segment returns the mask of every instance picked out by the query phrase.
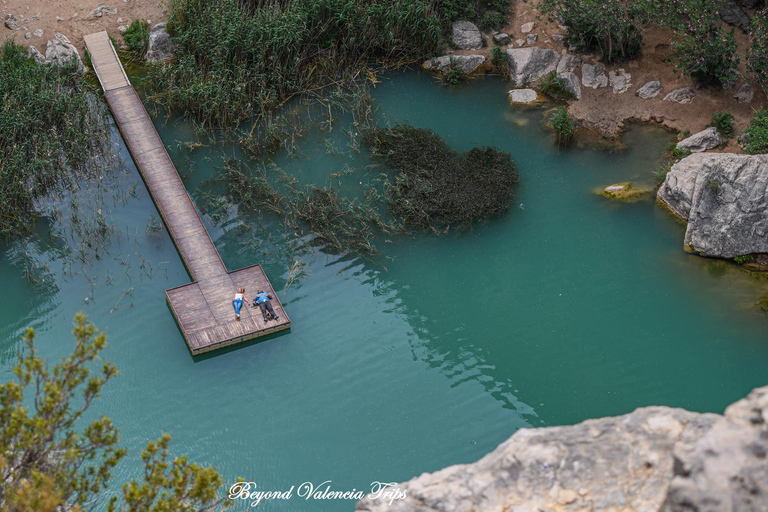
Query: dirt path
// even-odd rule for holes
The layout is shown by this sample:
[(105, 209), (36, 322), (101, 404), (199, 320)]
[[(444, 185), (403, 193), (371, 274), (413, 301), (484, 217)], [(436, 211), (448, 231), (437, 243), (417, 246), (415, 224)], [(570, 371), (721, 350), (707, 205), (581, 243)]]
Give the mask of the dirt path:
[[(10, 39), (26, 46), (33, 45), (44, 54), (49, 39), (53, 39), (56, 32), (62, 33), (82, 52), (84, 48), (83, 35), (104, 30), (116, 41), (122, 41), (118, 26), (129, 25), (133, 19), (145, 19), (154, 24), (165, 20), (167, 6), (165, 0), (106, 0), (103, 5), (117, 9), (117, 14), (104, 14), (100, 17), (88, 18), (90, 13), (103, 2), (96, 0), (0, 0), (0, 42)], [(8, 14), (13, 15), (21, 26), (18, 30), (10, 30), (2, 23)], [(39, 30), (43, 31), (41, 36), (34, 34)], [(25, 37), (27, 33), (31, 34), (29, 40)]]

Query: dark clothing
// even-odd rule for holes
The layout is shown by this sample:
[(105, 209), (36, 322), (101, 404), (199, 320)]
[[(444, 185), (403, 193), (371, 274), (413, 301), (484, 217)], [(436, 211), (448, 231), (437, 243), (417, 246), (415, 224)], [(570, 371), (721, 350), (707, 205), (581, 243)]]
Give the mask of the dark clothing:
[(273, 318), (276, 318), (277, 316), (271, 304), (271, 300), (266, 300), (258, 303), (265, 320), (266, 322), (268, 318), (267, 316), (267, 312), (272, 314)]

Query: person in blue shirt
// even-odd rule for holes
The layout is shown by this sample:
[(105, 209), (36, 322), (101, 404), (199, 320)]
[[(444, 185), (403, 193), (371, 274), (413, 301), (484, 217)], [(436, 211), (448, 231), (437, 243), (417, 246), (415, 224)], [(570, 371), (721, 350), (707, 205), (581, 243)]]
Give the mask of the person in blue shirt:
[(244, 298), (245, 288), (239, 288), (236, 293), (233, 300), (233, 305), (236, 315), (236, 319), (240, 321), (240, 311), (244, 302), (248, 303), (248, 299)]
[(268, 314), (271, 314), (274, 320), (278, 320), (279, 316), (275, 312), (271, 304), (272, 296), (260, 289), (257, 294), (253, 300), (254, 306), (258, 305), (260, 308), (264, 318), (265, 323), (270, 320)]

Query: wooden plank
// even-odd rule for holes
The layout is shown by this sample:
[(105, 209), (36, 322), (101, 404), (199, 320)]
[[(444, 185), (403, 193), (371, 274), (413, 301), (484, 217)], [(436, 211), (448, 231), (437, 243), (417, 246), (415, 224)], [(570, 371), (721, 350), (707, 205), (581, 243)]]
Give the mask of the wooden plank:
[[(192, 354), (199, 354), (289, 328), (290, 322), (281, 303), (260, 265), (256, 265), (228, 273), (198, 214), (196, 209), (141, 101), (128, 79), (106, 32), (84, 36), (95, 71), (120, 130), (152, 197), (185, 264), (196, 282), (166, 290), (166, 299)], [(243, 306), (240, 320), (236, 319), (232, 305), (233, 296), (238, 287), (244, 287), (250, 299), (260, 288), (272, 294), (274, 309), (280, 317), (278, 321), (264, 322), (259, 310)]]

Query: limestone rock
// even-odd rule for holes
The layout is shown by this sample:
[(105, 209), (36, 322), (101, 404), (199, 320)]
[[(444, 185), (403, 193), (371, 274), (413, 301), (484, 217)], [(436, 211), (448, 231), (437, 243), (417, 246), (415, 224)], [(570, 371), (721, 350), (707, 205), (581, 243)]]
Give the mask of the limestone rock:
[(718, 11), (722, 19), (727, 23), (741, 28), (744, 32), (748, 32), (751, 24), (749, 16), (743, 11), (736, 1), (732, 0), (718, 0)]
[(45, 57), (45, 63), (61, 67), (67, 64), (74, 58), (77, 62), (78, 69), (81, 73), (85, 73), (85, 68), (83, 64), (78, 51), (64, 35), (57, 32), (54, 39), (48, 41)]
[(537, 34), (528, 34), (526, 37), (526, 43), (529, 45), (533, 45), (537, 42), (538, 36)]
[(508, 34), (504, 33), (498, 33), (493, 36), (493, 40), (496, 45), (502, 46), (510, 44), (512, 41), (511, 37)]
[(557, 69), (557, 73), (573, 73), (578, 68), (582, 65), (582, 60), (577, 56), (569, 54), (563, 54), (560, 61), (558, 64)]
[(544, 49), (537, 47), (532, 47), (528, 48), (521, 48), (509, 49), (506, 51), (509, 60), (511, 76), (518, 87), (525, 83), (531, 83), (536, 81), (555, 70), (560, 60), (560, 55), (551, 49)]
[(561, 80), (563, 84), (565, 89), (577, 100), (581, 100), (581, 88), (579, 82), (579, 78), (572, 72), (565, 72), (561, 73), (558, 73), (557, 76)]
[(11, 14), (9, 14), (5, 16), (4, 24), (8, 29), (13, 30), (17, 30), (21, 27), (16, 17)]
[(129, 29), (129, 25), (122, 25), (118, 27), (118, 30), (121, 34), (125, 34)]
[(463, 73), (468, 75), (472, 73), (485, 63), (486, 59), (483, 55), (446, 55), (423, 62), (423, 67), (428, 70), (440, 72), (445, 72), (452, 68), (459, 68)]
[(692, 102), (694, 98), (695, 94), (693, 90), (689, 86), (684, 88), (678, 89), (671, 92), (665, 96), (664, 101), (671, 101), (683, 104), (688, 104)]
[(619, 70), (609, 72), (609, 82), (613, 89), (614, 94), (621, 94), (627, 91), (631, 86), (631, 75), (625, 72), (623, 68), (617, 69)]
[(525, 45), (525, 42), (527, 42), (523, 39), (518, 39), (514, 42), (518, 45), (516, 46), (521, 46)]
[(174, 44), (166, 29), (166, 23), (159, 23), (152, 27), (149, 36), (148, 47), (146, 59), (151, 62), (168, 60), (173, 55), (175, 48)]
[(710, 127), (679, 142), (676, 147), (681, 150), (686, 150), (695, 153), (703, 152), (716, 147), (720, 145), (722, 141), (719, 133), (717, 129), (713, 127)]
[(582, 67), (582, 84), (586, 87), (590, 87), (594, 89), (605, 87), (608, 85), (608, 78), (605, 74), (605, 68), (601, 65), (584, 64)]
[(33, 58), (39, 64), (45, 64), (45, 57), (34, 45), (30, 45), (27, 50), (27, 55)]
[(661, 81), (651, 81), (643, 85), (640, 89), (636, 91), (636, 95), (643, 99), (648, 99), (656, 97), (660, 92), (663, 87)]
[(44, 35), (44, 31), (42, 29), (38, 29), (33, 32), (33, 34), (37, 37), (41, 37)]
[(564, 40), (564, 36), (561, 34), (552, 34), (552, 39), (557, 42), (560, 42)]
[(521, 31), (524, 33), (528, 33), (532, 31), (535, 28), (536, 24), (535, 22), (528, 22), (530, 23), (526, 23), (521, 26)]
[(32, 35), (30, 32), (26, 32), (25, 37), (25, 39), (31, 39)]
[(488, 512), (579, 511), (583, 510), (665, 512), (755, 512), (768, 510), (768, 387), (755, 390), (746, 398), (728, 407), (724, 415), (707, 413), (701, 414), (670, 407), (645, 407), (623, 416), (590, 420), (576, 425), (520, 430), (493, 451), (475, 463), (452, 466), (431, 474), (424, 474), (397, 486), (407, 497), (392, 501), (368, 496), (357, 504), (357, 512)]
[(118, 11), (116, 7), (110, 7), (103, 3), (99, 3), (83, 20), (91, 20), (102, 17), (105, 15), (116, 15)]
[(478, 49), (482, 47), (482, 36), (477, 26), (469, 21), (457, 21), (452, 24), (452, 39), (455, 46), (460, 49)]
[(516, 89), (514, 90), (510, 90), (508, 94), (510, 99), (513, 103), (528, 104), (533, 103), (537, 101), (538, 96), (536, 91), (531, 89)]
[(751, 102), (754, 96), (755, 88), (749, 84), (745, 83), (738, 89), (734, 96), (739, 103), (747, 103)]
[(673, 166), (656, 195), (673, 211), (688, 223), (685, 235), (685, 248), (715, 257), (731, 258), (752, 253), (768, 253), (768, 155), (748, 155), (698, 153), (685, 158)]

